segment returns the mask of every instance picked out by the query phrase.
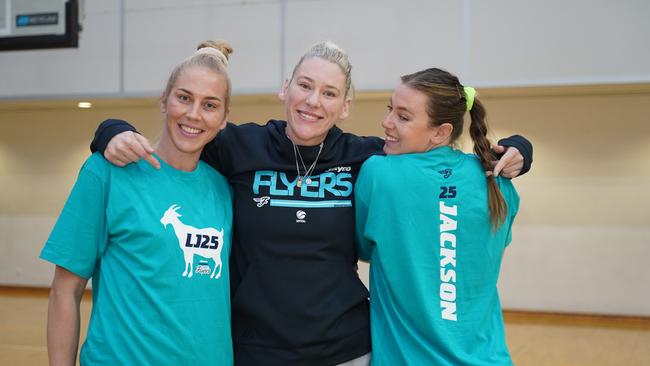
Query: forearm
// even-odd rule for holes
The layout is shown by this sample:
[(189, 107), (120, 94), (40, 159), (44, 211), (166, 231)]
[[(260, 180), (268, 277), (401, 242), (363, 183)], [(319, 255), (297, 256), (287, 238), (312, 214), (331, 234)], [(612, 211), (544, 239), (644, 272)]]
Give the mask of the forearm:
[(94, 138), (90, 146), (91, 152), (99, 152), (103, 154), (109, 142), (113, 137), (122, 132), (129, 131), (138, 132), (135, 128), (126, 121), (115, 119), (109, 119), (104, 121), (100, 124), (95, 132)]
[(61, 267), (56, 268), (48, 305), (47, 337), (48, 357), (50, 366), (71, 366), (75, 365), (79, 341), (80, 325), (80, 304), (86, 284), (86, 280), (71, 273)]

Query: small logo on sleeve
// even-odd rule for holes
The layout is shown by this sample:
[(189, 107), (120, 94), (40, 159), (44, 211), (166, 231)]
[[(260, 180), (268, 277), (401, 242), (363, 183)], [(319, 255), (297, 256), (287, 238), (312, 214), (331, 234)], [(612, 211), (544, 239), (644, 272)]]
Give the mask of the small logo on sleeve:
[(442, 175), (445, 179), (449, 178), (452, 174), (453, 173), (452, 169), (446, 168), (448, 169), (440, 170), (437, 172)]

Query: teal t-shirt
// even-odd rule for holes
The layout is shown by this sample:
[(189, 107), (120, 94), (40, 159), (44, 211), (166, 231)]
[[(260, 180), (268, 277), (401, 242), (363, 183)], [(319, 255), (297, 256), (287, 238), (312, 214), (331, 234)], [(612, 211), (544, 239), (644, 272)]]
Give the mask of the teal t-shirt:
[(511, 226), (519, 204), (518, 196), (509, 179), (496, 179), (508, 206), (506, 222), (493, 232), (489, 218), (486, 175), (477, 158), (448, 147), (440, 147), (425, 153), (372, 157), (364, 163), (355, 187), (356, 229), (360, 257), (370, 261), (371, 332), (373, 349), (372, 365), (512, 365), (505, 339), (497, 282), (503, 251), (510, 241)]
[(233, 363), (230, 321), (229, 263), (232, 231), (232, 199), (229, 185), (224, 177), (201, 161), (193, 172), (178, 171), (160, 159), (162, 167), (158, 171), (143, 161), (121, 168), (113, 166), (96, 153), (84, 163), (76, 183), (40, 256), (84, 278), (93, 278), (93, 306), (86, 340), (81, 349), (80, 364), (86, 365), (229, 365)]

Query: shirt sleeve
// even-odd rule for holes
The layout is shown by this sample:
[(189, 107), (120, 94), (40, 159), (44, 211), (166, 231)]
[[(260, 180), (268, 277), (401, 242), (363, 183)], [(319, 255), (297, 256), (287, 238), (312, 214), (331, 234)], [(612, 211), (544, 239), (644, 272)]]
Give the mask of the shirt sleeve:
[(366, 228), (369, 210), (369, 206), (372, 188), (371, 171), (368, 165), (369, 159), (362, 166), (354, 188), (355, 206), (355, 239), (357, 247), (358, 255), (361, 260), (368, 261), (371, 257), (374, 244), (366, 235)]
[(507, 205), (507, 214), (506, 221), (503, 225), (507, 225), (505, 229), (507, 230), (505, 245), (506, 247), (511, 243), (512, 239), (512, 227), (519, 208), (520, 199), (518, 194), (512, 183), (509, 179), (501, 177), (497, 177), (497, 181), (501, 192)]
[(507, 138), (499, 140), (498, 144), (502, 146), (509, 147), (514, 147), (518, 149), (522, 155), (524, 159), (524, 165), (519, 175), (520, 176), (524, 174), (530, 170), (533, 160), (533, 147), (531, 142), (524, 137), (519, 135), (514, 135)]
[(106, 247), (107, 239), (106, 216), (106, 200), (107, 182), (100, 169), (102, 164), (96, 164), (98, 159), (102, 161), (105, 174), (109, 169), (102, 157), (95, 153), (86, 161), (54, 227), (39, 257), (60, 266), (81, 277), (87, 279), (91, 277), (95, 271), (101, 256)]
[(96, 152), (103, 154), (108, 144), (113, 137), (122, 132), (131, 131), (138, 133), (134, 126), (125, 121), (117, 119), (107, 119), (100, 124), (95, 132), (94, 138), (90, 146), (91, 152), (95, 153)]

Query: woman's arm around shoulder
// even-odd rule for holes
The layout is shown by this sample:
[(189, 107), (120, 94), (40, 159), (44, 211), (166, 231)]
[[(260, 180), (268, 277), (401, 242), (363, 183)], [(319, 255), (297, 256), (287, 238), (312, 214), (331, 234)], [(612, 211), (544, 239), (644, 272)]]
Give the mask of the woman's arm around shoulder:
[(153, 155), (154, 149), (148, 140), (143, 136), (130, 124), (126, 121), (115, 119), (109, 119), (104, 121), (99, 125), (92, 142), (90, 146), (92, 152), (99, 152), (109, 161), (114, 165), (122, 167), (130, 163), (144, 159), (157, 169), (160, 169), (160, 164)]
[(501, 175), (510, 178), (514, 178), (524, 174), (530, 170), (533, 160), (533, 147), (529, 140), (522, 136), (518, 135), (514, 135), (507, 138), (499, 140), (498, 145), (493, 148), (499, 160), (495, 162), (493, 173), (497, 176)]

